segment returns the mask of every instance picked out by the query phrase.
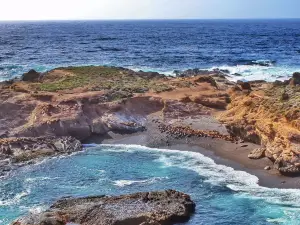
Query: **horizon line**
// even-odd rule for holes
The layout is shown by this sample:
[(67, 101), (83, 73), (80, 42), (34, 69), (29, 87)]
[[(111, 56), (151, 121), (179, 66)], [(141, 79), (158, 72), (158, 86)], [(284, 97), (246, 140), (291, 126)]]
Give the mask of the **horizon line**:
[(289, 18), (287, 17), (278, 18), (273, 17), (269, 18), (146, 18), (134, 19), (136, 18), (129, 19), (131, 18), (125, 19), (76, 19), (36, 19), (12, 20), (0, 20), (0, 22), (59, 22), (78, 21), (178, 21), (197, 20), (300, 20), (300, 17), (293, 17)]

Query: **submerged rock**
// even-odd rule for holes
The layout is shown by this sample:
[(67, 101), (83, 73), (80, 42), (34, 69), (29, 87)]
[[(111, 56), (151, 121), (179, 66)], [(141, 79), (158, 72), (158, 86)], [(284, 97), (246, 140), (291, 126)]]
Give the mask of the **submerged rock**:
[(168, 191), (138, 193), (129, 195), (125, 195), (117, 197), (109, 197), (103, 196), (79, 198), (67, 198), (59, 201), (50, 207), (50, 209), (45, 212), (38, 214), (32, 214), (26, 217), (20, 219), (12, 223), (12, 225), (40, 225), (44, 224), (51, 225), (79, 224), (90, 225), (144, 225), (148, 224), (157, 225), (169, 225), (187, 221), (195, 210), (195, 204), (188, 195), (172, 190), (166, 190)]

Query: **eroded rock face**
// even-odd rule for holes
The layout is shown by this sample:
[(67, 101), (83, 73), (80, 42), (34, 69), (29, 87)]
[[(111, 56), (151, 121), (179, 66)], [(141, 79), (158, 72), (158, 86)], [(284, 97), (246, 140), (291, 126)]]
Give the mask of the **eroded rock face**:
[(79, 198), (75, 199), (71, 198), (63, 199), (51, 206), (50, 209), (43, 213), (30, 215), (13, 222), (12, 225), (64, 225), (69, 223), (73, 223), (83, 225), (151, 225), (169, 225), (187, 221), (195, 210), (195, 204), (188, 195), (172, 190), (166, 190), (168, 191), (138, 193), (129, 195), (125, 195), (117, 197), (104, 197), (106, 196)]
[[(279, 85), (271, 83), (264, 83), (252, 85), (252, 93), (232, 89), (230, 96), (232, 100), (226, 111), (219, 116), (219, 119), (226, 124), (231, 134), (235, 136), (240, 136), (242, 139), (264, 145), (265, 147), (264, 155), (274, 162), (274, 167), (283, 174), (292, 176), (300, 174), (300, 139), (297, 137), (300, 137), (300, 97), (299, 86), (294, 86), (288, 85), (288, 82), (284, 82)], [(248, 157), (254, 159), (263, 157), (263, 150), (261, 149), (251, 153)], [(288, 98), (282, 98), (283, 94), (288, 95)]]
[(12, 138), (0, 139), (0, 175), (4, 175), (12, 169), (17, 166), (21, 166), (27, 163), (32, 160), (43, 157), (64, 154), (68, 154), (79, 151), (82, 149), (80, 141), (72, 137), (39, 137), (37, 138)]
[[(224, 124), (232, 137), (237, 137), (266, 147), (265, 156), (275, 162), (279, 171), (290, 171), (294, 174), (300, 162), (300, 86), (298, 85), (299, 73), (295, 73), (290, 81), (269, 83), (264, 81), (242, 82), (235, 83), (227, 80), (225, 75), (228, 71), (215, 70), (213, 71), (189, 70), (177, 77), (168, 77), (155, 73), (135, 72), (129, 69), (110, 67), (70, 67), (55, 69), (44, 74), (37, 79), (27, 82), (17, 80), (0, 83), (0, 138), (52, 136), (56, 137), (71, 136), (81, 141), (85, 141), (92, 136), (104, 136), (111, 131), (118, 133), (131, 133), (145, 130), (149, 115), (156, 114), (165, 122), (171, 124), (181, 120), (197, 119), (203, 123), (202, 117), (213, 118), (216, 114), (223, 125), (216, 121), (221, 128)], [(263, 157), (256, 153), (250, 154), (250, 158)], [(206, 126), (205, 131), (213, 131), (210, 126)], [(201, 126), (195, 130), (203, 130)]]

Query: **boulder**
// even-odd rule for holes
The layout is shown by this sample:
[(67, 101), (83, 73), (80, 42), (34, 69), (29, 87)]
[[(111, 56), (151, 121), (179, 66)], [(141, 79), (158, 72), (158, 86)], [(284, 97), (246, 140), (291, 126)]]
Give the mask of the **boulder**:
[(255, 149), (249, 153), (248, 158), (253, 159), (260, 159), (265, 157), (265, 153), (266, 149), (264, 148), (259, 148)]
[(67, 198), (60, 200), (53, 205), (45, 212), (38, 214), (31, 214), (12, 223), (12, 225), (40, 225), (44, 224), (51, 225), (77, 224), (92, 225), (114, 225), (118, 224), (131, 225), (143, 225), (147, 224), (158, 225), (169, 225), (188, 221), (195, 208), (195, 204), (188, 195), (172, 190), (165, 190), (167, 191), (153, 192), (148, 192), (112, 197), (101, 196), (80, 198)]
[(23, 74), (21, 79), (22, 81), (26, 81), (30, 82), (37, 81), (40, 77), (41, 74), (32, 69), (33, 70), (31, 70), (27, 73), (25, 73)]
[(251, 90), (251, 84), (248, 82), (241, 82), (240, 84), (242, 89), (245, 90)]
[(292, 79), (290, 80), (290, 84), (291, 86), (300, 85), (300, 72), (295, 72), (293, 75)]
[(266, 170), (271, 170), (271, 167), (269, 166), (267, 166), (263, 169)]

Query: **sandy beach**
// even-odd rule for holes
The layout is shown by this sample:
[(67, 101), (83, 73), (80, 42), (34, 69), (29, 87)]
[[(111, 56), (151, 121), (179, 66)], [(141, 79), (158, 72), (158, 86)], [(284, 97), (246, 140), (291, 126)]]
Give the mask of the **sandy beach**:
[(208, 137), (197, 138), (195, 137), (179, 139), (171, 138), (166, 135), (159, 132), (155, 123), (148, 124), (148, 127), (152, 127), (146, 131), (132, 134), (118, 134), (111, 132), (104, 138), (93, 137), (86, 141), (87, 143), (108, 144), (131, 144), (164, 149), (188, 151), (197, 152), (212, 159), (217, 163), (231, 167), (236, 170), (245, 171), (259, 178), (259, 185), (270, 188), (295, 189), (300, 187), (300, 177), (289, 177), (281, 175), (276, 169), (267, 170), (263, 169), (268, 165), (272, 168), (273, 163), (267, 158), (256, 160), (252, 160), (247, 157), (250, 151), (261, 146), (249, 142), (235, 143), (219, 139), (215, 139)]

